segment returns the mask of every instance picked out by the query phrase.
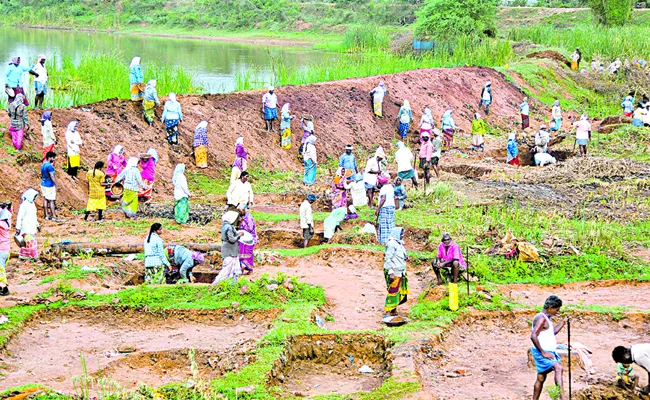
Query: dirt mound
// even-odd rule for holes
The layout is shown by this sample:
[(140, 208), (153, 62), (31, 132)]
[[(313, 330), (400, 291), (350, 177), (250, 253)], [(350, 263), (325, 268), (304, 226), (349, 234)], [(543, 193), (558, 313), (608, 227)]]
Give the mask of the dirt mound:
[(568, 59), (558, 52), (550, 50), (545, 50), (547, 51), (535, 52), (531, 53), (526, 56), (527, 58), (550, 59), (557, 61), (559, 63), (570, 67), (570, 62)]
[[(221, 205), (194, 203), (192, 203), (190, 210), (188, 223), (207, 224), (218, 217), (223, 212), (225, 207)], [(162, 218), (172, 220), (174, 220), (174, 206), (171, 204), (162, 204), (148, 204), (141, 208), (143, 216), (147, 218)]]
[(597, 129), (599, 133), (608, 134), (612, 132), (618, 128), (625, 125), (629, 125), (631, 122), (631, 118), (620, 116), (611, 116), (606, 118), (602, 121)]
[(640, 178), (650, 177), (650, 164), (622, 159), (618, 160), (599, 158), (572, 158), (563, 163), (543, 168), (534, 169), (524, 175), (524, 178), (527, 182), (537, 184), (542, 183), (557, 184), (561, 183), (582, 182), (594, 178), (609, 181), (619, 181), (624, 179), (633, 177)]
[(644, 400), (645, 398), (637, 395), (633, 392), (629, 390), (625, 390), (617, 387), (611, 383), (601, 383), (597, 385), (574, 393), (574, 398), (577, 400)]
[[(159, 120), (153, 129), (143, 122), (140, 105), (126, 100), (111, 99), (85, 106), (54, 110), (53, 122), (58, 140), (57, 174), (60, 178), (59, 206), (81, 208), (85, 205), (87, 189), (84, 172), (80, 172), (80, 183), (73, 183), (59, 167), (65, 165), (65, 127), (71, 119), (79, 120), (79, 131), (84, 142), (81, 152), (82, 166), (85, 170), (99, 160), (104, 160), (116, 144), (123, 144), (129, 157), (152, 147), (156, 148), (160, 156), (157, 174), (155, 199), (170, 199), (172, 194), (171, 174), (176, 163), (186, 163), (189, 172), (193, 172), (194, 164), (191, 156), (194, 127), (202, 120), (208, 120), (210, 145), (209, 168), (201, 172), (215, 178), (232, 163), (235, 139), (243, 134), (252, 164), (271, 169), (296, 170), (303, 167), (297, 157), (297, 145), (301, 137), (299, 123), (294, 121), (294, 146), (289, 152), (279, 148), (277, 134), (266, 132), (259, 112), (262, 94), (260, 90), (221, 95), (197, 95), (179, 96), (184, 118), (180, 128), (180, 144), (172, 148), (166, 142), (164, 129)], [(518, 118), (516, 103), (522, 96), (519, 90), (505, 80), (502, 74), (487, 68), (470, 67), (453, 69), (428, 69), (360, 79), (352, 79), (313, 85), (280, 87), (277, 92), (281, 104), (289, 102), (295, 115), (314, 114), (319, 157), (339, 157), (345, 143), (353, 143), (362, 148), (371, 148), (379, 144), (392, 152), (391, 142), (395, 134), (394, 119), (403, 100), (409, 99), (414, 111), (414, 118), (417, 122), (425, 105), (429, 105), (437, 122), (446, 109), (456, 109), (455, 120), (460, 127), (469, 132), (472, 115), (476, 109), (481, 88), (490, 79), (495, 95), (489, 119), (493, 125)], [(32, 156), (9, 155), (6, 150), (11, 146), (8, 129), (4, 129), (5, 143), (0, 152), (5, 162), (0, 165), (0, 197), (17, 201), (21, 192), (28, 186), (39, 186), (41, 137), (37, 125), (42, 113), (30, 110), (28, 117), (37, 131), (28, 135), (23, 152)], [(368, 92), (382, 79), (390, 92), (384, 102), (385, 119), (373, 119), (370, 108)], [(7, 114), (0, 114), (0, 125), (9, 127)], [(161, 106), (156, 112), (161, 115)]]

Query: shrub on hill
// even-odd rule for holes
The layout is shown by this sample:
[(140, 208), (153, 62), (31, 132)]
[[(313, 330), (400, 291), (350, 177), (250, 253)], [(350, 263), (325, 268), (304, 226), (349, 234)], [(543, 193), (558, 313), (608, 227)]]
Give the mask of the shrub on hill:
[(447, 40), (461, 36), (483, 36), (496, 37), (496, 15), (498, 10), (499, 0), (427, 0), (417, 12), (417, 19), (415, 27), (417, 37)]

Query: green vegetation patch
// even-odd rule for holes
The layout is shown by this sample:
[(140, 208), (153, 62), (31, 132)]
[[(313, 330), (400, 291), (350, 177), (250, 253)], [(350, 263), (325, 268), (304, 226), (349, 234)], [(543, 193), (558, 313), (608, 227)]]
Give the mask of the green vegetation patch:
[[(569, 76), (567, 71), (560, 71), (551, 61), (543, 60), (525, 60), (514, 64), (507, 68), (497, 68), (500, 72), (504, 73), (508, 81), (518, 86), (517, 79), (513, 79), (513, 72), (519, 75), (529, 87), (524, 86), (520, 88), (530, 97), (539, 100), (550, 108), (556, 99), (560, 101), (563, 109), (573, 111), (580, 114), (585, 113), (592, 118), (601, 118), (620, 113), (620, 97), (599, 93), (584, 86)], [(547, 115), (541, 115), (541, 119), (550, 119), (550, 111)], [(533, 108), (533, 114), (537, 111)]]

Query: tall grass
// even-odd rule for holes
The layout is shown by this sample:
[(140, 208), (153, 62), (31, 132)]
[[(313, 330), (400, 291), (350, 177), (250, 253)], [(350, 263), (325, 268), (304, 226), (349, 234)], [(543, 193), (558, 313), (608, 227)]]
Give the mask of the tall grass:
[(375, 51), (379, 51), (388, 49), (390, 45), (390, 39), (387, 33), (374, 25), (363, 25), (349, 28), (344, 35), (342, 45), (346, 51), (360, 52)]
[(638, 26), (628, 26), (617, 28), (606, 28), (596, 25), (581, 25), (566, 29), (560, 29), (551, 25), (533, 25), (513, 28), (508, 35), (508, 40), (519, 41), (528, 41), (539, 44), (563, 48), (568, 51), (572, 51), (579, 46), (585, 59), (590, 60), (594, 54), (613, 59), (617, 57), (624, 58), (647, 58), (650, 53), (650, 42), (644, 39), (650, 36), (650, 27)]
[[(129, 76), (129, 65), (123, 61), (118, 54), (95, 54), (87, 53), (77, 60), (70, 56), (58, 57), (49, 60), (47, 65), (50, 77), (48, 84), (49, 90), (45, 102), (45, 106), (59, 108), (87, 104), (111, 98), (130, 99)], [(171, 92), (184, 94), (201, 92), (201, 88), (193, 82), (193, 76), (182, 68), (160, 63), (149, 63), (143, 66), (145, 82), (151, 79), (157, 79), (157, 91), (161, 96)], [(26, 89), (29, 100), (34, 98), (33, 82), (30, 77), (30, 84)], [(0, 100), (0, 106), (7, 107), (6, 97), (2, 96)]]
[(501, 40), (477, 40), (464, 37), (448, 43), (420, 56), (415, 55), (401, 56), (385, 52), (358, 54), (353, 54), (336, 59), (309, 65), (303, 69), (293, 70), (289, 68), (279, 59), (276, 64), (275, 75), (270, 78), (262, 75), (260, 71), (250, 70), (239, 73), (236, 79), (236, 90), (247, 90), (261, 88), (269, 84), (282, 85), (295, 85), (371, 76), (383, 74), (391, 74), (415, 69), (445, 67), (456, 67), (468, 65), (481, 66), (498, 66), (507, 64), (514, 59), (514, 53), (509, 43)]

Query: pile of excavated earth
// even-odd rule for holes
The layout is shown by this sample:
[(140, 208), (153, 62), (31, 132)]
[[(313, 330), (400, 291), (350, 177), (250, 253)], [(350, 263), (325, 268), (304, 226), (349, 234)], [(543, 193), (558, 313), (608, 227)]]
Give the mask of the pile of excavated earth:
[[(376, 389), (389, 380), (418, 382), (419, 389), (401, 396), (406, 399), (522, 399), (531, 396), (536, 371), (529, 358), (531, 319), (548, 294), (558, 294), (573, 310), (572, 343), (582, 343), (592, 351), (591, 365), (573, 365), (573, 397), (580, 399), (637, 399), (635, 395), (611, 387), (616, 365), (611, 362), (611, 349), (618, 345), (650, 341), (649, 283), (632, 281), (596, 281), (571, 283), (552, 287), (526, 284), (475, 286), (487, 298), (499, 296), (517, 306), (515, 311), (482, 311), (468, 307), (449, 324), (410, 332), (410, 324), (398, 329), (405, 339), (396, 344), (385, 337), (389, 329), (381, 324), (386, 289), (383, 274), (383, 253), (376, 243), (345, 234), (364, 226), (364, 221), (346, 221), (330, 245), (309, 254), (280, 256), (274, 251), (299, 248), (302, 240), (297, 218), (272, 218), (279, 214), (297, 216), (299, 205), (308, 190), (297, 183), (281, 194), (258, 193), (253, 211), (261, 212), (257, 222), (260, 256), (251, 280), (280, 272), (324, 289), (327, 303), (310, 316), (310, 332), (287, 337), (283, 350), (264, 379), (266, 384), (298, 398), (334, 393), (343, 396)], [(74, 108), (52, 110), (57, 135), (59, 202), (64, 222), (41, 221), (42, 263), (23, 263), (12, 257), (7, 269), (13, 295), (0, 298), (0, 310), (7, 307), (48, 304), (93, 294), (114, 294), (143, 282), (142, 259), (117, 254), (72, 256), (50, 251), (50, 245), (64, 241), (130, 245), (141, 244), (150, 222), (163, 221), (165, 242), (220, 243), (220, 214), (225, 204), (225, 194), (209, 194), (191, 200), (191, 224), (182, 227), (173, 222), (171, 174), (176, 163), (185, 163), (191, 173), (203, 174), (225, 184), (237, 136), (244, 136), (250, 162), (259, 170), (302, 171), (296, 150), (303, 132), (294, 122), (294, 148), (282, 151), (277, 133), (266, 133), (260, 114), (262, 91), (220, 95), (178, 96), (184, 112), (179, 147), (169, 147), (161, 123), (152, 128), (143, 122), (139, 105), (117, 98)], [(469, 138), (458, 136), (460, 149), (446, 152), (441, 159), (441, 179), (468, 200), (468, 207), (515, 203), (572, 217), (578, 206), (584, 212), (597, 212), (607, 220), (624, 220), (631, 215), (647, 215), (646, 205), (614, 195), (613, 181), (641, 196), (650, 194), (650, 185), (625, 186), (627, 178), (650, 179), (650, 169), (646, 163), (599, 158), (575, 159), (570, 143), (559, 142), (552, 149), (561, 163), (541, 169), (524, 165), (519, 169), (504, 164), (506, 137), (519, 121), (518, 105), (524, 94), (501, 74), (489, 68), (425, 69), (384, 76), (276, 89), (280, 103), (289, 102), (295, 115), (314, 115), (319, 159), (338, 158), (347, 142), (354, 144), (360, 161), (381, 144), (389, 155), (395, 153), (395, 117), (404, 98), (410, 100), (416, 123), (427, 104), (438, 122), (446, 109), (453, 109), (456, 123), (468, 133), (483, 84), (491, 79), (495, 98), (488, 121), (495, 134), (487, 135), (485, 153), (469, 152)], [(279, 324), (293, 324), (277, 310), (239, 310), (237, 304), (218, 310), (172, 310), (153, 312), (146, 309), (125, 307), (116, 302), (110, 306), (43, 309), (31, 315), (0, 349), (0, 388), (36, 383), (73, 394), (79, 383), (70, 378), (81, 374), (82, 353), (88, 376), (133, 390), (141, 382), (153, 386), (196, 379), (211, 380), (240, 371), (260, 359), (258, 341)], [(105, 223), (86, 223), (74, 211), (85, 207), (87, 192), (84, 173), (75, 184), (63, 172), (65, 125), (75, 118), (84, 143), (80, 156), (86, 168), (105, 158), (117, 143), (123, 145), (130, 156), (154, 147), (160, 155), (154, 198), (137, 221), (126, 221), (117, 207), (107, 210)], [(8, 155), (8, 129), (4, 133), (6, 145), (0, 148), (0, 199), (17, 200), (26, 187), (39, 187), (41, 141), (37, 111), (28, 112), (35, 130), (28, 135), (24, 152)], [(409, 261), (409, 306), (445, 296), (431, 287), (435, 278), (427, 266), (438, 242), (429, 226), (406, 226), (405, 247), (420, 254)], [(209, 169), (195, 171), (191, 148), (194, 128), (201, 119), (209, 121)], [(382, 79), (389, 92), (384, 102), (385, 119), (373, 119), (368, 92)], [(60, 292), (57, 277), (71, 261), (82, 268), (104, 272), (66, 280), (74, 294)], [(200, 286), (210, 283), (221, 267), (219, 253), (211, 253), (207, 263), (194, 269)], [(332, 175), (320, 176), (312, 191), (321, 195), (313, 210), (329, 211), (326, 195)], [(614, 314), (583, 311), (588, 305), (624, 310)], [(541, 102), (530, 102), (539, 116), (551, 112)], [(548, 245), (564, 253), (574, 251), (559, 240)], [(237, 398), (251, 398), (255, 388), (241, 387)], [(412, 126), (409, 141), (416, 150), (417, 134)], [(650, 252), (633, 249), (640, 258), (650, 259)], [(309, 246), (322, 244), (322, 235), (317, 235)], [(0, 124), (8, 126), (7, 115), (0, 115)], [(565, 331), (557, 339), (563, 344), (567, 340)], [(647, 377), (639, 371), (643, 385)], [(259, 180), (253, 175), (253, 189)]]

